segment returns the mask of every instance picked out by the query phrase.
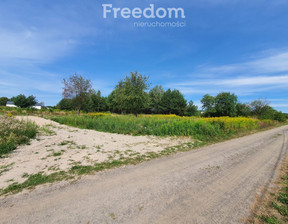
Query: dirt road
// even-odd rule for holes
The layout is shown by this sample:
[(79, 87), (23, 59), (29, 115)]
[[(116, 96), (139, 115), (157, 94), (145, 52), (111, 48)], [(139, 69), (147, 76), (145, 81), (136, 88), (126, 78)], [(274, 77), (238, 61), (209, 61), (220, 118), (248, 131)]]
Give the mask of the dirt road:
[(43, 186), (33, 191), (19, 194), (0, 199), (0, 223), (86, 223), (123, 223), (127, 224), (154, 223), (172, 224), (199, 223), (242, 223), (244, 218), (248, 216), (250, 206), (253, 202), (255, 196), (263, 187), (267, 188), (275, 176), (276, 167), (287, 154), (287, 135), (288, 125), (271, 130), (213, 145), (185, 153), (180, 153), (174, 156), (155, 160), (135, 166), (131, 166), (99, 173), (93, 176), (87, 176), (74, 183), (59, 183), (52, 186)]

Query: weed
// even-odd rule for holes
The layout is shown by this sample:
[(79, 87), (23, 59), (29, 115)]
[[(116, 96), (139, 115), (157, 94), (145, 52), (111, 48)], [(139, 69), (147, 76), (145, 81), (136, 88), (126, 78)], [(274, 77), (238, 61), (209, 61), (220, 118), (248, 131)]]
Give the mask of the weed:
[(28, 173), (24, 173), (22, 176), (22, 178), (26, 178), (30, 176), (29, 175)]
[(0, 189), (0, 195), (2, 195), (6, 194), (10, 192), (12, 193), (16, 193), (21, 191), (25, 188), (30, 188), (40, 184), (49, 183), (51, 183), (57, 181), (71, 179), (72, 177), (68, 175), (63, 171), (59, 171), (61, 172), (56, 172), (49, 175), (46, 175), (41, 172), (36, 174), (30, 175), (28, 179), (24, 182), (20, 184), (18, 183), (14, 183), (10, 185), (6, 188), (4, 189)]
[(42, 126), (40, 129), (40, 132), (45, 135), (47, 136), (51, 136), (56, 135), (56, 132), (50, 129), (49, 130), (49, 125), (44, 125), (46, 126)]
[(263, 222), (271, 224), (281, 224), (281, 223), (277, 217), (273, 216), (262, 216), (261, 218)]
[(11, 163), (11, 164), (3, 166), (0, 166), (0, 176), (4, 173), (9, 171), (11, 169), (14, 164), (15, 163)]
[(62, 154), (62, 152), (55, 152), (51, 155), (55, 157), (57, 156), (61, 156)]
[(95, 148), (100, 150), (103, 145), (98, 145), (96, 146), (95, 147)]
[(13, 178), (11, 179), (6, 180), (6, 182), (13, 182), (15, 180)]
[(75, 145), (77, 144), (73, 141), (62, 141), (62, 142), (57, 145), (60, 146), (64, 146), (70, 144), (71, 145)]
[(282, 187), (279, 192), (275, 194), (271, 194), (272, 198), (269, 206), (267, 206), (268, 210), (264, 212), (268, 214), (264, 214), (259, 217), (263, 222), (273, 224), (277, 224), (288, 223), (288, 172), (288, 167), (287, 165), (286, 172), (286, 173), (282, 178), (283, 181), (281, 183)]
[(111, 219), (115, 220), (115, 214), (114, 213), (110, 213), (109, 215), (111, 218)]
[(56, 165), (52, 166), (51, 165), (48, 169), (48, 171), (54, 170), (52, 171), (58, 171), (59, 169), (60, 168)]

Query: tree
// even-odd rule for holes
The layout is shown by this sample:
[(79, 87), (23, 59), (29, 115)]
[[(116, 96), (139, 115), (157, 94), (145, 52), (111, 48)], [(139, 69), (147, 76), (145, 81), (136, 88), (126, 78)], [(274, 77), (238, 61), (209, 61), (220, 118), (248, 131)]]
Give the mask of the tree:
[(147, 97), (148, 97), (146, 92), (144, 91), (147, 90), (149, 86), (148, 81), (148, 77), (144, 76), (143, 76), (136, 71), (135, 73), (131, 72), (130, 76), (126, 76), (125, 80), (121, 80), (116, 87), (114, 91), (113, 96), (112, 102), (113, 106), (122, 112), (131, 113), (135, 114), (136, 116), (145, 109), (146, 106), (148, 101)]
[(26, 98), (26, 96), (22, 94), (17, 95), (19, 96), (13, 97), (11, 98), (11, 102), (12, 100), (16, 106), (23, 108), (25, 108), (33, 106), (37, 103), (36, 97), (32, 95), (31, 95)]
[(217, 95), (215, 99), (215, 108), (217, 116), (228, 116), (232, 117), (236, 116), (236, 111), (237, 113), (236, 107), (238, 98), (237, 97), (235, 94), (231, 94), (230, 92), (222, 92)]
[(287, 119), (285, 114), (279, 111), (275, 111), (274, 116), (274, 120), (276, 120), (280, 122), (285, 122)]
[(56, 106), (57, 109), (64, 110), (72, 110), (73, 108), (73, 104), (72, 99), (69, 99), (65, 98), (61, 100)]
[(237, 116), (242, 116), (246, 117), (250, 115), (251, 113), (251, 109), (249, 104), (243, 103), (237, 103), (236, 108), (237, 113), (236, 111)]
[(257, 99), (259, 100), (254, 100), (254, 101), (250, 103), (251, 111), (253, 115), (260, 116), (266, 113), (270, 110), (269, 101), (268, 101), (264, 99)]
[(270, 106), (269, 105), (269, 101), (268, 101), (264, 99), (260, 99), (253, 101), (250, 105), (252, 112), (252, 114), (256, 116), (260, 119), (269, 119), (276, 120), (280, 122), (282, 122), (286, 121), (286, 115), (281, 112), (277, 111)]
[(75, 73), (75, 74), (71, 76), (68, 80), (63, 80), (64, 85), (63, 89), (63, 93), (64, 98), (68, 98), (72, 99), (74, 109), (78, 111), (78, 115), (80, 114), (80, 110), (84, 108), (87, 103), (89, 94), (93, 91), (91, 83), (91, 81), (87, 79), (84, 79), (82, 76)]
[(120, 108), (118, 106), (118, 102), (115, 100), (116, 96), (116, 91), (114, 90), (108, 95), (107, 100), (107, 106), (110, 112), (119, 113), (121, 112)]
[(162, 97), (160, 106), (162, 113), (167, 114), (173, 114), (180, 115), (184, 115), (185, 110), (187, 105), (187, 102), (182, 94), (179, 90), (175, 90), (171, 91), (171, 89), (168, 89), (163, 95)]
[(101, 96), (101, 93), (99, 89), (97, 92), (92, 93), (89, 97), (89, 99), (87, 111), (92, 111), (90, 112), (98, 111), (96, 112), (105, 111), (107, 110), (107, 107), (106, 98)]
[(215, 98), (212, 96), (208, 94), (206, 94), (206, 96), (205, 94), (201, 100), (202, 106), (202, 108), (204, 112), (204, 116), (211, 117), (211, 116), (215, 116), (216, 111), (215, 108)]
[(36, 97), (32, 95), (31, 95), (26, 98), (27, 106), (28, 107), (34, 106), (37, 102)]
[(0, 106), (6, 106), (6, 103), (10, 100), (6, 97), (1, 97), (0, 100)]
[(152, 112), (158, 114), (161, 112), (160, 106), (162, 97), (163, 96), (165, 92), (160, 84), (160, 86), (159, 86), (157, 85), (149, 91), (149, 107), (151, 111)]
[(194, 102), (191, 100), (190, 100), (187, 106), (185, 113), (186, 116), (197, 116), (198, 114), (198, 108), (195, 104), (194, 106)]

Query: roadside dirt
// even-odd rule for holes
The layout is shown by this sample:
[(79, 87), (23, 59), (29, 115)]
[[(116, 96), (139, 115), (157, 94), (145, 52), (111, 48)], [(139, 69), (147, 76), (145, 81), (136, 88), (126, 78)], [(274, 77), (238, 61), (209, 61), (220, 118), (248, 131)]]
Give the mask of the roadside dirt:
[[(36, 139), (32, 140), (30, 145), (21, 146), (6, 158), (0, 158), (0, 172), (0, 189), (6, 187), (15, 182), (22, 183), (28, 178), (28, 175), (40, 172), (47, 174), (62, 170), (66, 171), (75, 165), (92, 165), (106, 161), (117, 159), (121, 156), (125, 158), (128, 157), (132, 158), (138, 155), (144, 154), (148, 152), (159, 152), (170, 146), (175, 146), (192, 140), (189, 138), (165, 138), (145, 136), (134, 136), (106, 133), (70, 127), (63, 125), (57, 123), (40, 117), (29, 116), (27, 117), (19, 117), (17, 118), (32, 121), (42, 127), (42, 133)], [(43, 127), (47, 131), (43, 132)]]
[(38, 187), (31, 192), (27, 191), (19, 194), (0, 198), (0, 223), (113, 223), (142, 224), (151, 223), (160, 224), (179, 223), (183, 224), (210, 223), (243, 223), (250, 213), (250, 206), (253, 202), (255, 197), (260, 195), (264, 185), (267, 189), (276, 177), (276, 169), (287, 154), (287, 135), (288, 125), (278, 128), (202, 148), (198, 150), (178, 154), (168, 157), (154, 160), (134, 166), (130, 166), (98, 173), (92, 176), (87, 176), (73, 183), (62, 182), (57, 184)]
[(276, 174), (277, 176), (270, 185), (268, 185), (264, 186), (261, 192), (261, 195), (257, 195), (254, 202), (251, 206), (251, 215), (246, 219), (247, 224), (259, 224), (263, 223), (263, 220), (258, 218), (258, 217), (267, 216), (273, 216), (278, 217), (280, 221), (281, 220), (281, 216), (277, 210), (272, 208), (271, 207), (271, 203), (277, 201), (277, 195), (279, 195), (279, 192), (283, 186), (283, 181), (282, 177), (286, 176), (288, 163), (288, 155), (286, 155), (286, 157), (283, 161), (280, 166), (277, 167)]

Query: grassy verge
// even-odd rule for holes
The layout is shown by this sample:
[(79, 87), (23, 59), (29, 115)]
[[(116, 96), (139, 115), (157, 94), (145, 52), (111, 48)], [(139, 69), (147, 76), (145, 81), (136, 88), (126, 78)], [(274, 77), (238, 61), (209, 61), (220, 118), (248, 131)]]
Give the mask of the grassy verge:
[(12, 117), (0, 115), (0, 158), (5, 154), (6, 154), (12, 151), (17, 148), (18, 145), (24, 144), (28, 144), (30, 140), (30, 139), (35, 137), (37, 132), (37, 127), (34, 123), (22, 121), (20, 121)]
[(283, 224), (288, 223), (288, 160), (287, 158), (285, 165), (284, 171), (282, 176), (278, 184), (278, 189), (280, 189), (275, 192), (271, 193), (270, 194), (265, 201), (257, 204), (259, 205), (256, 205), (257, 210), (253, 216), (249, 221), (248, 223), (258, 223), (279, 224)]

